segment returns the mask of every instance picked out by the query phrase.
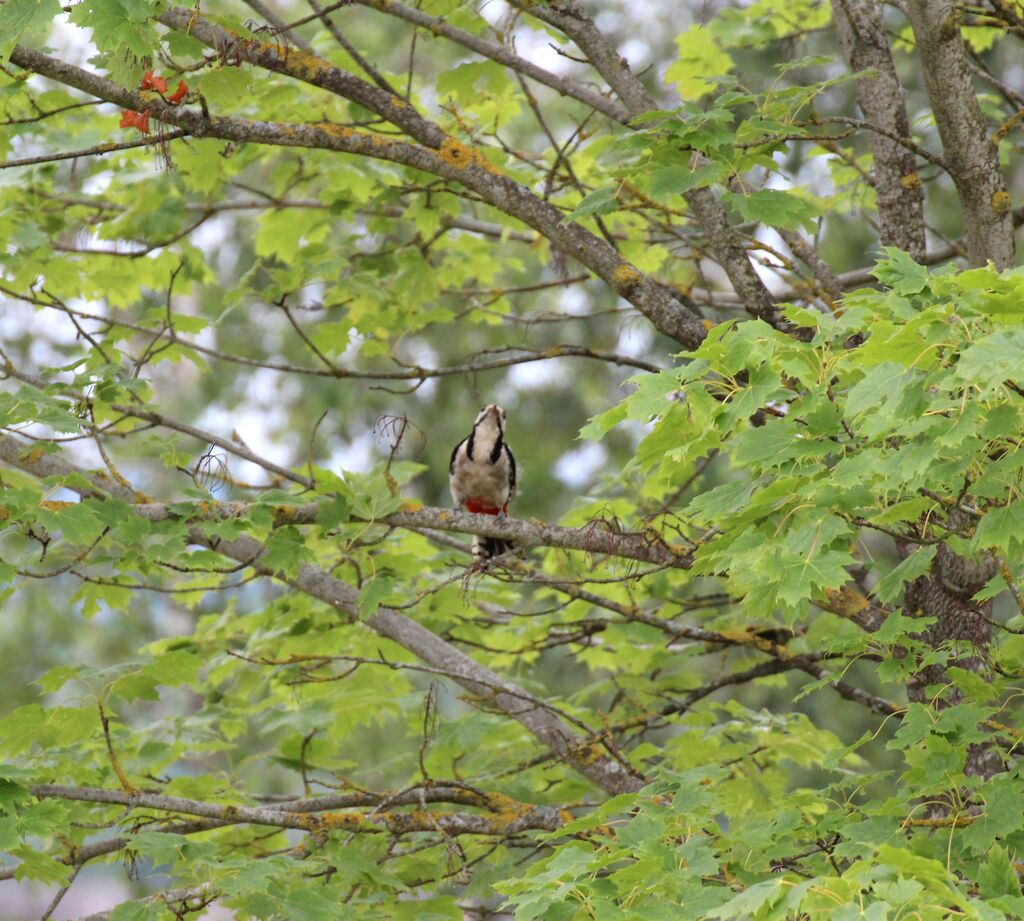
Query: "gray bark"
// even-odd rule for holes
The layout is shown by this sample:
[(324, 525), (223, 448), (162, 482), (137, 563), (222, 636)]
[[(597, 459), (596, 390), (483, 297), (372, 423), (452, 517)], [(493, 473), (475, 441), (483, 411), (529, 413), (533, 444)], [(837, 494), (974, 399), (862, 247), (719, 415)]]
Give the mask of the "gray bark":
[[(418, 832), (442, 831), (447, 834), (499, 835), (514, 834), (528, 830), (558, 830), (564, 823), (560, 808), (550, 806), (524, 806), (508, 817), (472, 813), (440, 812), (425, 814), (395, 812), (331, 813), (329, 807), (312, 800), (257, 806), (231, 805), (144, 792), (129, 793), (122, 790), (44, 784), (31, 787), (32, 794), (39, 798), (51, 798), (125, 806), (130, 809), (142, 808), (211, 819), (210, 827), (243, 823), (318, 832), (331, 827), (343, 828), (348, 831), (389, 831), (396, 835)], [(420, 805), (428, 799), (406, 795), (396, 805)], [(366, 801), (366, 796), (353, 798), (358, 805), (372, 807), (380, 804)]]
[(924, 80), (944, 149), (943, 155), (957, 190), (963, 212), (967, 252), (971, 266), (984, 266), (990, 259), (999, 270), (1013, 265), (1014, 244), (1010, 197), (999, 167), (997, 146), (992, 142), (973, 87), (957, 11), (952, 0), (910, 0), (908, 8), (923, 67)]
[[(873, 70), (873, 74), (857, 80), (858, 103), (867, 121), (893, 136), (910, 139), (910, 129), (902, 89), (897, 75), (884, 29), (880, 5), (873, 0), (831, 0), (837, 34), (852, 71)], [(875, 185), (882, 245), (898, 246), (920, 262), (925, 256), (924, 195), (913, 152), (885, 134), (873, 130), (868, 136), (874, 163), (872, 173)]]

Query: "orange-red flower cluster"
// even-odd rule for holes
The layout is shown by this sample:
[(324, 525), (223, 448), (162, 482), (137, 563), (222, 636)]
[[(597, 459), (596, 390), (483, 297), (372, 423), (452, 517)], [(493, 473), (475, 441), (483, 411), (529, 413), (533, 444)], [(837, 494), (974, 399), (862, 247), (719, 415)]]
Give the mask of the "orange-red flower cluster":
[[(155, 75), (154, 70), (145, 72), (140, 82), (140, 89), (156, 91), (168, 102), (174, 105), (180, 104), (188, 92), (188, 86), (184, 80), (180, 80), (174, 94), (164, 97), (169, 85), (164, 77)], [(121, 128), (135, 127), (145, 134), (149, 134), (149, 127), (150, 111), (140, 112), (125, 110), (122, 114), (120, 124)]]

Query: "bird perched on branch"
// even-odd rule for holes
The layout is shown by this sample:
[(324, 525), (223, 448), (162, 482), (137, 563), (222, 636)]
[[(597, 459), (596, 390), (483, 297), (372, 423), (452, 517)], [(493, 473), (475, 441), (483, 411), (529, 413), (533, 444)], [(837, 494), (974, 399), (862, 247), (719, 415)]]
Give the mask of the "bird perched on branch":
[[(504, 440), (505, 412), (500, 406), (489, 404), (482, 408), (476, 419), (471, 433), (454, 447), (450, 463), (450, 490), (456, 506), (470, 512), (500, 516), (507, 515), (508, 503), (514, 494), (516, 483), (516, 465), (512, 453)], [(498, 538), (473, 536), (473, 554), (477, 559), (485, 560), (510, 550), (513, 543)]]

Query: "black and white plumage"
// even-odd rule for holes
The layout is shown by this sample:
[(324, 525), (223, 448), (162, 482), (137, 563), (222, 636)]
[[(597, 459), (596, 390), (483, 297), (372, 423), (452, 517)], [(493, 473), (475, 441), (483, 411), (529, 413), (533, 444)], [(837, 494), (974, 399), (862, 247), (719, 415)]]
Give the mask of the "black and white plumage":
[[(508, 503), (514, 495), (516, 483), (516, 464), (511, 451), (504, 440), (505, 411), (499, 406), (488, 404), (482, 408), (469, 435), (455, 446), (451, 456), (449, 485), (453, 499), (457, 507), (471, 512), (494, 515), (507, 515)], [(487, 559), (512, 549), (511, 542), (496, 538), (473, 536), (473, 555), (479, 559)]]

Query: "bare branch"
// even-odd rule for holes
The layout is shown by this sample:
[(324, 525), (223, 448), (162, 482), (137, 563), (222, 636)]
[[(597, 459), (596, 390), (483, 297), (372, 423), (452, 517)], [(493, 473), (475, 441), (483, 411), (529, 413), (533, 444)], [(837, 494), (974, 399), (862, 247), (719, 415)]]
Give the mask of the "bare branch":
[(243, 0), (251, 9), (265, 20), (274, 30), (275, 34), (280, 35), (302, 49), (308, 51), (311, 46), (301, 37), (291, 32), (289, 27), (261, 0)]
[(189, 132), (183, 130), (151, 135), (147, 135), (138, 140), (119, 143), (105, 143), (78, 150), (45, 154), (37, 156), (4, 161), (0, 161), (0, 169), (5, 169), (78, 158), (104, 155), (109, 153), (142, 147), (157, 147), (165, 142), (189, 136)]

